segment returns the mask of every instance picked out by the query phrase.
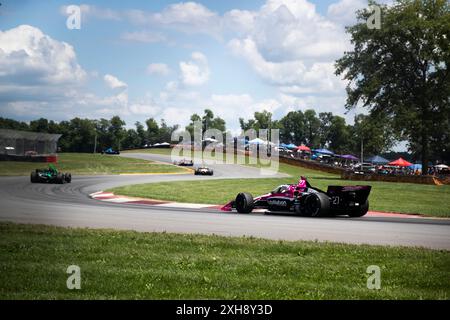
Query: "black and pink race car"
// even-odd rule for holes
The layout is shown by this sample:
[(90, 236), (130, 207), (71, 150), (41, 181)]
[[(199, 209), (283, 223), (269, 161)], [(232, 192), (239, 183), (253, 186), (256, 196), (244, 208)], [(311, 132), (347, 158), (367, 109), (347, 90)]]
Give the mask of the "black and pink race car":
[(304, 216), (317, 217), (344, 215), (352, 217), (359, 217), (363, 216), (368, 212), (369, 206), (368, 196), (371, 190), (371, 186), (364, 185), (344, 186), (329, 186), (326, 192), (311, 186), (305, 177), (301, 177), (298, 184), (284, 185), (279, 186), (269, 193), (254, 198), (250, 193), (239, 193), (234, 200), (228, 203), (220, 209), (224, 211), (231, 211), (236, 210), (240, 213), (250, 213), (254, 209), (266, 209), (271, 212), (288, 213), (292, 213)]

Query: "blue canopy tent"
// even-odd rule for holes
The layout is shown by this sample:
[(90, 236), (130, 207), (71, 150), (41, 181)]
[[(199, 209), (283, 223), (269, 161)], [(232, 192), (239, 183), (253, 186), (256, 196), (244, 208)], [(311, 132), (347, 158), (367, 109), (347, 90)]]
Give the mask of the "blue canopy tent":
[(340, 158), (347, 159), (345, 160), (358, 161), (359, 159), (359, 158), (353, 155), (349, 154), (345, 155), (341, 155)]
[(284, 143), (282, 143), (281, 142), (280, 147), (284, 148), (288, 148), (288, 145)]
[(286, 144), (286, 148), (290, 149), (294, 149), (298, 147), (297, 146), (291, 143), (287, 145)]
[(374, 164), (386, 164), (390, 162), (390, 161), (380, 156), (376, 155), (377, 156), (369, 157), (371, 158), (367, 159), (367, 162), (370, 162)]
[(314, 149), (313, 152), (318, 153), (325, 155), (329, 155), (331, 156), (335, 154), (331, 151), (326, 149)]
[(422, 164), (414, 164), (408, 167), (409, 168), (415, 171), (417, 170), (422, 171)]

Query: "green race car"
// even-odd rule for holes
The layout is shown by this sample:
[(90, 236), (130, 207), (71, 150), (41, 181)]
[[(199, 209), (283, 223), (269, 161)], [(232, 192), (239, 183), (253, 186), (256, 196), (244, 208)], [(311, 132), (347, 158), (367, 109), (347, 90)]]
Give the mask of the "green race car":
[(57, 184), (70, 183), (71, 181), (71, 174), (69, 173), (62, 173), (58, 171), (54, 165), (50, 164), (49, 168), (43, 169), (37, 169), (31, 173), (30, 179), (31, 183), (59, 183)]

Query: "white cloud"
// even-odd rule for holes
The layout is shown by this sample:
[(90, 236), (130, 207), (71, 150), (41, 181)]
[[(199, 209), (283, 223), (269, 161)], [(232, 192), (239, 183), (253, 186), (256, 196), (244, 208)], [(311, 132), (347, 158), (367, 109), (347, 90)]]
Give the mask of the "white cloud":
[(315, 63), (308, 67), (300, 60), (277, 62), (271, 62), (266, 60), (257, 49), (256, 45), (252, 39), (248, 38), (243, 40), (235, 39), (229, 42), (229, 47), (234, 54), (245, 58), (250, 64), (260, 77), (272, 84), (279, 86), (283, 90), (293, 93), (313, 93), (334, 92), (343, 88), (343, 83), (334, 74), (334, 67), (332, 63), (321, 62)]
[(159, 12), (152, 12), (134, 9), (124, 11), (121, 15), (131, 23), (139, 26), (158, 27), (165, 29), (175, 30), (187, 34), (196, 34), (194, 33), (206, 34), (217, 38), (220, 37), (221, 31), (221, 21), (220, 16), (203, 5), (195, 2), (180, 2), (182, 3), (171, 4)]
[[(236, 55), (245, 58), (259, 76), (270, 84), (277, 86), (284, 92), (295, 94), (341, 90), (342, 86), (334, 75), (332, 64), (351, 46), (339, 20), (341, 16), (361, 6), (362, 0), (342, 0), (329, 6), (327, 16), (320, 15), (316, 10), (315, 5), (306, 0), (268, 0), (258, 9), (253, 11), (234, 9), (221, 15), (196, 2), (190, 2), (171, 4), (158, 12), (152, 12), (140, 10), (128, 10), (115, 13), (136, 25), (152, 28), (151, 31), (140, 31), (123, 34), (122, 38), (135, 41), (148, 42), (160, 41), (163, 36), (157, 31), (169, 28), (184, 33), (206, 33), (216, 38), (231, 37), (228, 46)], [(206, 59), (203, 55), (199, 58), (180, 62), (180, 83), (189, 86), (197, 86), (208, 82), (210, 70)], [(115, 14), (107, 11), (100, 14), (100, 9), (95, 7), (88, 10), (101, 16), (115, 18)]]
[(127, 88), (127, 84), (119, 80), (119, 79), (112, 75), (108, 74), (107, 73), (104, 77), (104, 80), (107, 85), (112, 89), (122, 89)]
[(363, 0), (340, 0), (340, 1), (332, 4), (328, 7), (327, 16), (329, 19), (341, 25), (346, 26), (350, 25), (356, 22), (355, 12), (360, 9), (367, 7), (367, 1)]
[(37, 28), (26, 25), (22, 25), (15, 28), (0, 32), (0, 113), (5, 116), (36, 117), (51, 113), (53, 119), (64, 119), (76, 117), (91, 117), (119, 115), (128, 117), (147, 114), (156, 115), (155, 110), (159, 110), (154, 101), (129, 101), (127, 84), (109, 73), (102, 78), (110, 88), (120, 90), (111, 96), (99, 96), (90, 92), (87, 87), (88, 74), (92, 74), (89, 81), (99, 81), (97, 72), (87, 72), (78, 64), (74, 48), (66, 43), (53, 39)]
[(257, 17), (258, 13), (253, 11), (233, 9), (225, 13), (223, 17), (223, 26), (225, 30), (230, 30), (241, 35), (246, 35), (254, 30), (255, 20)]
[(191, 60), (187, 62), (183, 61), (180, 62), (179, 65), (181, 73), (180, 77), (183, 84), (189, 86), (197, 86), (205, 84), (209, 80), (210, 72), (206, 56), (199, 52), (193, 52), (191, 55)]
[(212, 35), (218, 35), (220, 32), (220, 19), (217, 13), (210, 10), (201, 4), (194, 2), (185, 2), (183, 3), (171, 4), (162, 11), (158, 13), (151, 14), (148, 20), (153, 24), (155, 24), (173, 28), (179, 31), (187, 33), (204, 33)]
[(161, 33), (157, 33), (149, 31), (137, 31), (133, 32), (126, 32), (121, 34), (121, 39), (127, 41), (135, 42), (148, 43), (154, 43), (163, 42), (167, 40), (165, 36)]
[[(80, 7), (81, 14), (81, 18), (82, 22), (86, 22), (90, 16), (91, 17), (103, 20), (111, 20), (118, 21), (122, 20), (121, 13), (112, 9), (98, 7), (93, 5), (81, 4)], [(60, 7), (60, 13), (65, 16), (68, 16), (67, 9), (68, 6), (65, 5)]]
[(314, 5), (305, 0), (269, 0), (258, 11), (252, 12), (235, 10), (225, 15), (225, 19), (229, 19), (240, 28), (240, 24), (235, 22), (244, 21), (246, 33), (241, 37), (251, 39), (255, 44), (258, 50), (265, 59), (274, 62), (296, 60), (328, 61), (336, 57), (346, 49), (347, 42), (342, 27), (316, 13)]
[[(153, 12), (135, 9), (125, 10), (120, 11), (107, 8), (84, 4), (80, 5), (82, 20), (83, 22), (91, 17), (104, 20), (120, 21), (124, 19), (135, 25), (146, 26), (162, 26), (182, 32), (187, 33), (201, 33), (218, 36), (221, 30), (221, 25), (220, 16), (203, 5), (195, 2), (179, 2), (181, 3), (171, 4), (166, 7), (160, 12)], [(66, 10), (67, 6), (61, 6), (60, 11), (62, 15), (67, 16)]]
[(159, 97), (161, 101), (170, 106), (179, 105), (180, 109), (185, 107), (186, 104), (195, 104), (201, 100), (201, 96), (199, 92), (192, 90), (192, 87), (182, 85), (177, 81), (169, 81), (165, 86), (164, 90), (161, 91)]
[(66, 43), (57, 41), (48, 36), (43, 34), (39, 29), (28, 25), (22, 25), (6, 31), (0, 31), (0, 82), (5, 82), (10, 85), (15, 84), (25, 84), (29, 86), (36, 86), (48, 84), (71, 85), (83, 82), (87, 77), (86, 73), (76, 61), (76, 55), (73, 47)]
[(165, 119), (168, 125), (173, 125), (177, 124), (184, 128), (189, 122), (190, 116), (194, 113), (201, 113), (203, 109), (199, 107), (187, 106), (183, 105), (172, 106), (168, 106), (164, 107), (159, 115), (161, 119)]
[(144, 103), (136, 103), (129, 105), (129, 109), (132, 114), (139, 115), (144, 115), (148, 117), (153, 117), (159, 114), (161, 110), (156, 104), (148, 103), (142, 102)]
[[(356, 15), (356, 11), (361, 9), (368, 8), (369, 5), (367, 0), (339, 0), (338, 2), (330, 4), (327, 11), (327, 18), (336, 23), (342, 26), (348, 26), (352, 25), (357, 22)], [(395, 2), (392, 0), (378, 0), (377, 2), (378, 4), (391, 6)]]
[(152, 63), (148, 65), (147, 70), (148, 73), (151, 74), (157, 75), (166, 76), (170, 73), (170, 69), (167, 64), (161, 63)]
[[(226, 48), (239, 58), (245, 60), (255, 73), (264, 83), (274, 87), (275, 96), (264, 99), (254, 97), (247, 93), (211, 94), (206, 86), (200, 87), (209, 81), (211, 72), (208, 60), (203, 53), (197, 52), (179, 62), (179, 76), (167, 82), (166, 86), (154, 99), (136, 100), (128, 98), (127, 84), (111, 75), (106, 75), (103, 80), (111, 87), (121, 91), (108, 97), (99, 97), (75, 90), (67, 86), (63, 96), (76, 97), (86, 105), (98, 106), (98, 111), (107, 114), (115, 112), (129, 116), (136, 115), (148, 115), (164, 117), (170, 123), (187, 124), (189, 116), (194, 112), (202, 113), (205, 106), (212, 106), (214, 113), (226, 119), (228, 127), (236, 127), (238, 117), (250, 118), (254, 112), (265, 109), (281, 115), (290, 110), (312, 108), (322, 111), (328, 110), (342, 114), (345, 101), (344, 83), (334, 75), (334, 61), (350, 48), (350, 44), (342, 26), (353, 17), (353, 11), (361, 6), (364, 0), (338, 0), (329, 7), (326, 16), (317, 12), (314, 4), (306, 0), (267, 0), (264, 5), (254, 10), (243, 10), (235, 9), (219, 14), (199, 3), (191, 2), (171, 4), (158, 12), (135, 10), (116, 11), (89, 5), (82, 5), (82, 12), (84, 16), (107, 20), (126, 20), (138, 29), (121, 34), (121, 40), (145, 43), (167, 42), (168, 34), (175, 37), (177, 32), (187, 38), (186, 34), (206, 34), (220, 40), (218, 44), (227, 44)], [(165, 63), (152, 63), (145, 68), (148, 74), (166, 76), (172, 72)], [(22, 84), (20, 94), (24, 96), (33, 96), (34, 92)], [(3, 92), (13, 92), (4, 84), (0, 89), (0, 102)], [(17, 59), (17, 64), (21, 64), (22, 58), (17, 52), (10, 60)], [(16, 109), (26, 110), (26, 106), (17, 104)], [(70, 65), (74, 68), (77, 64), (74, 56)], [(47, 100), (53, 94), (49, 87)], [(0, 50), (0, 67), (3, 62)]]
[(172, 4), (167, 7), (160, 13), (156, 13), (152, 16), (153, 20), (164, 24), (181, 23), (185, 23), (191, 25), (208, 24), (210, 20), (216, 18), (217, 14), (211, 11), (207, 8), (201, 4), (193, 2), (185, 2), (183, 3)]

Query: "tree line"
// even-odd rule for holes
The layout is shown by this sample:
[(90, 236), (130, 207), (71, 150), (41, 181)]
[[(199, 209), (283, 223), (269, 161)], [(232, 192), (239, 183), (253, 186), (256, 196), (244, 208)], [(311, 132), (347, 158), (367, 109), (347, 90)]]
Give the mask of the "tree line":
[(140, 148), (147, 145), (165, 141), (170, 143), (172, 132), (178, 129), (178, 125), (171, 126), (166, 124), (164, 118), (158, 123), (155, 119), (150, 118), (145, 121), (145, 125), (138, 121), (134, 124), (135, 128), (126, 129), (126, 123), (119, 116), (115, 116), (110, 119), (82, 119), (77, 117), (67, 121), (58, 122), (42, 118), (31, 121), (28, 123), (0, 117), (0, 128), (57, 134), (61, 134), (58, 144), (60, 151), (67, 152), (95, 152), (99, 152), (107, 148), (111, 147), (116, 150), (131, 149)]
[[(247, 120), (240, 118), (239, 122), (242, 132), (251, 129), (278, 129), (280, 142), (298, 145), (303, 144), (311, 148), (327, 148), (338, 154), (352, 154), (359, 155), (363, 143), (365, 155), (386, 154), (402, 136), (385, 116), (378, 113), (369, 115), (359, 114), (355, 116), (353, 124), (348, 124), (344, 118), (329, 112), (316, 113), (315, 109), (308, 109), (304, 111), (298, 110), (289, 112), (280, 119), (273, 119), (273, 114), (267, 111), (255, 112), (252, 118)], [(111, 147), (116, 150), (135, 149), (162, 142), (177, 143), (171, 140), (172, 133), (180, 129), (180, 125), (168, 125), (163, 118), (159, 123), (151, 117), (143, 123), (138, 121), (134, 123), (134, 128), (126, 128), (126, 123), (119, 116), (115, 116), (110, 119), (82, 119), (77, 117), (70, 120), (57, 122), (43, 118), (39, 118), (28, 123), (0, 117), (0, 128), (59, 134), (62, 134), (58, 144), (61, 152), (95, 152)], [(223, 135), (223, 140), (227, 132), (226, 123), (221, 117), (216, 117), (210, 109), (205, 109), (203, 115), (193, 114), (190, 118), (190, 123), (184, 128), (193, 138), (194, 122), (199, 121), (202, 126), (202, 135), (208, 129), (218, 129)], [(442, 152), (443, 144), (448, 143), (444, 140), (436, 142), (430, 149), (431, 160), (449, 161), (448, 154)], [(420, 145), (410, 143), (409, 148), (413, 159), (420, 159)]]
[[(393, 133), (382, 119), (376, 119), (362, 114), (356, 116), (354, 125), (347, 124), (344, 118), (327, 112), (317, 114), (312, 108), (303, 112), (299, 110), (290, 112), (280, 119), (274, 120), (271, 113), (267, 111), (255, 112), (254, 118), (247, 120), (239, 119), (240, 126), (243, 131), (250, 129), (279, 129), (280, 141), (285, 143), (304, 144), (312, 148), (329, 148), (338, 153), (359, 153), (361, 140), (363, 140), (365, 150), (369, 153), (376, 154), (388, 151), (392, 146), (395, 140)], [(42, 118), (27, 123), (5, 118), (0, 118), (0, 128), (22, 130), (37, 132), (62, 134), (58, 144), (61, 151), (68, 152), (93, 152), (96, 146), (96, 153), (109, 147), (117, 150), (141, 148), (159, 142), (171, 142), (172, 133), (179, 129), (179, 125), (168, 126), (163, 118), (159, 123), (153, 118), (147, 119), (144, 123), (136, 122), (133, 128), (126, 129), (126, 123), (119, 116), (115, 116), (110, 119), (82, 119), (77, 117), (67, 121), (58, 122)], [(218, 129), (223, 135), (227, 134), (225, 121), (219, 117), (216, 117), (210, 109), (205, 109), (203, 115), (193, 114), (190, 118), (190, 123), (184, 128), (193, 138), (194, 122), (199, 121), (202, 125), (202, 134), (208, 129)]]

